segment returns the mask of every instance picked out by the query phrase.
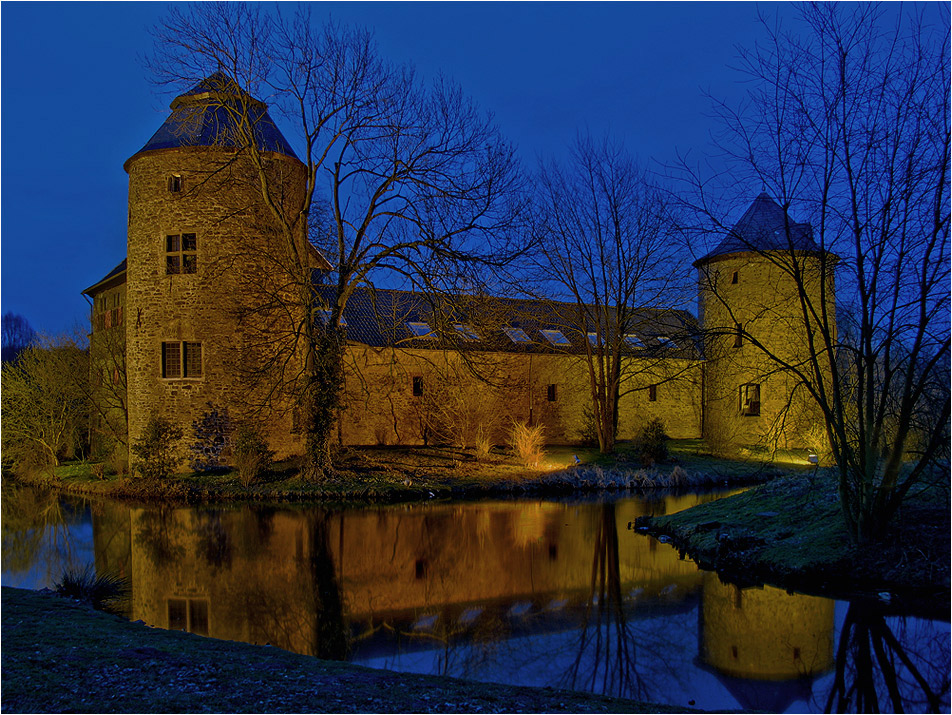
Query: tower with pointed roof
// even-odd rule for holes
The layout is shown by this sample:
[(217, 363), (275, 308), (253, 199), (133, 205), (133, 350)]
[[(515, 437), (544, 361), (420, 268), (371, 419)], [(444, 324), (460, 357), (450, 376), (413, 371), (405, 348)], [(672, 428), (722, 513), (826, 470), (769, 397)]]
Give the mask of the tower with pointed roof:
[(762, 192), (714, 250), (695, 261), (699, 284), (699, 322), (705, 337), (703, 433), (707, 442), (723, 453), (735, 453), (740, 449), (772, 452), (776, 449), (803, 448), (822, 455), (826, 442), (823, 419), (800, 379), (790, 370), (790, 366), (804, 365), (810, 352), (808, 334), (814, 327), (802, 297), (815, 306), (826, 300), (829, 315), (833, 316), (834, 292), (830, 259), (836, 259), (815, 245), (810, 224), (795, 222), (783, 208)]
[(214, 74), (172, 101), (170, 115), (145, 145), (123, 164), (129, 176), (127, 259), (125, 269), (125, 316), (129, 439), (135, 443), (151, 415), (165, 417), (188, 432), (190, 425), (210, 407), (240, 409), (242, 399), (235, 370), (243, 350), (243, 324), (238, 320), (239, 276), (249, 273), (248, 258), (255, 253), (256, 242), (268, 240), (255, 229), (263, 200), (246, 152), (250, 141), (244, 123), (233, 119), (238, 111), (252, 114), (253, 140), (288, 197), (303, 192), (305, 168), (270, 117), (266, 105), (245, 94), (226, 74)]

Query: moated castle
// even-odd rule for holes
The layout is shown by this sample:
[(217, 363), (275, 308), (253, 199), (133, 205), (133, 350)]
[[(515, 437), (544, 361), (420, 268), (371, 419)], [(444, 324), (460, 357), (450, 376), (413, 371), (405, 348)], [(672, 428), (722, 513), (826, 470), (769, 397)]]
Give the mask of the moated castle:
[[(220, 98), (203, 83), (172, 101), (170, 116), (148, 142), (123, 165), (129, 176), (127, 258), (84, 292), (93, 302), (91, 348), (94, 374), (106, 399), (93, 427), (126, 422), (130, 442), (138, 438), (151, 415), (166, 417), (189, 435), (194, 421), (211, 409), (226, 410), (234, 418), (254, 418), (279, 456), (300, 452), (303, 442), (293, 407), (275, 403), (267, 411), (253, 410), (238, 370), (249, 349), (248, 327), (235, 308), (243, 293), (243, 277), (261, 266), (243, 257), (267, 251), (266, 238), (255, 230), (256, 191), (231, 173), (234, 150), (220, 140), (227, 118), (219, 110)], [(571, 321), (571, 305), (485, 296), (471, 298), (467, 307), (443, 311), (429, 296), (399, 291), (366, 289), (353, 294), (342, 315), (347, 338), (345, 404), (338, 421), (338, 440), (345, 445), (422, 444), (448, 439), (463, 444), (478, 430), (489, 430), (495, 443), (504, 443), (503, 429), (513, 420), (543, 424), (548, 443), (577, 444), (589, 431), (591, 391), (582, 354), (585, 340), (596, 339), (592, 327)], [(809, 225), (795, 223), (770, 197), (761, 193), (713, 251), (693, 263), (698, 272), (699, 316), (661, 307), (642, 311), (637, 329), (627, 336), (630, 376), (619, 404), (618, 439), (632, 439), (649, 419), (660, 417), (672, 438), (704, 438), (718, 450), (790, 448), (821, 452), (825, 439), (820, 415), (798, 382), (767, 360), (752, 339), (794, 364), (808, 343), (796, 287), (774, 254), (795, 252), (805, 264), (820, 257)], [(259, 146), (290, 195), (302, 186), (304, 167), (261, 103), (255, 103)], [(470, 368), (478, 360), (488, 382), (479, 382)], [(833, 284), (827, 283), (825, 298), (833, 304)]]

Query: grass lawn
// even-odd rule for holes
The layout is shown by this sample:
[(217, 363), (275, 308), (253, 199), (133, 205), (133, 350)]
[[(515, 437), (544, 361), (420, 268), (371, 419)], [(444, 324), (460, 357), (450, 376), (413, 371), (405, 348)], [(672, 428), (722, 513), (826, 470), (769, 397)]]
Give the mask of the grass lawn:
[(842, 515), (834, 477), (829, 469), (772, 481), (743, 492), (669, 515), (639, 518), (638, 528), (658, 536), (666, 536), (707, 570), (716, 570), (727, 580), (743, 585), (765, 582), (805, 592), (869, 598), (885, 605), (948, 619), (950, 605), (950, 500), (948, 479), (910, 493), (899, 512), (876, 542), (859, 545), (852, 543)]

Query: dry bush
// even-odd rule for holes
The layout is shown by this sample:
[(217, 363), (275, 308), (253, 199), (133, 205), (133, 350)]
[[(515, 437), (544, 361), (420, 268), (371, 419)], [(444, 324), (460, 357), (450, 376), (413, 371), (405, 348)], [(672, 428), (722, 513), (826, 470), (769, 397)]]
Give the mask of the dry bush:
[(538, 466), (541, 462), (545, 455), (544, 448), (544, 428), (542, 424), (531, 426), (518, 422), (513, 422), (510, 434), (510, 443), (512, 448), (522, 461), (529, 467)]
[(488, 458), (492, 447), (492, 440), (490, 435), (490, 431), (481, 424), (477, 427), (474, 440), (475, 456), (478, 461), (483, 461)]
[(233, 455), (234, 466), (238, 473), (239, 479), (243, 486), (247, 487), (254, 483), (259, 477), (270, 469), (275, 455), (273, 451), (269, 449), (268, 444), (257, 427), (250, 423), (242, 423), (237, 428), (234, 440)]

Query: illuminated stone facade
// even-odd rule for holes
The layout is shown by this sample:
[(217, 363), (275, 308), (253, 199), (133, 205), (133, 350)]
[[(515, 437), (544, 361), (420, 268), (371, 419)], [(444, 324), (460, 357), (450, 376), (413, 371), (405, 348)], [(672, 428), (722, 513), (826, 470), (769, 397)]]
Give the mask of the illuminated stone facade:
[[(256, 257), (269, 253), (260, 222), (261, 199), (221, 132), (223, 121), (210, 98), (221, 104), (222, 97), (201, 84), (173, 102), (171, 116), (150, 141), (124, 164), (130, 178), (127, 260), (85, 293), (93, 300), (93, 353), (102, 355), (106, 334), (124, 334), (124, 376), (129, 442), (138, 439), (150, 415), (168, 418), (190, 436), (194, 421), (212, 409), (226, 409), (234, 419), (252, 415), (279, 456), (298, 453), (303, 441), (289, 398), (272, 401), (269, 411), (256, 410), (255, 389), (266, 389), (242, 373), (251, 342), (247, 308), (253, 300), (242, 280), (264, 270)], [(701, 277), (700, 325), (687, 313), (660, 308), (647, 311), (626, 366), (627, 381), (619, 405), (618, 438), (633, 439), (650, 418), (661, 417), (670, 437), (705, 438), (726, 451), (747, 445), (819, 449), (818, 420), (801, 390), (786, 375), (773, 373), (751, 344), (722, 349), (730, 335), (711, 336), (710, 329), (729, 330), (736, 321), (787, 357), (803, 349), (795, 297), (781, 273), (772, 269), (755, 242), (748, 250), (717, 250), (697, 263)], [(503, 443), (513, 420), (543, 425), (548, 443), (577, 443), (591, 433), (590, 380), (581, 345), (586, 333), (574, 333), (570, 349), (545, 340), (547, 328), (565, 328), (562, 323), (546, 324), (547, 314), (560, 308), (537, 304), (527, 345), (501, 337), (518, 321), (494, 327), (495, 343), (481, 336), (481, 372), (494, 374), (489, 382), (477, 382), (465, 364), (475, 353), (454, 349), (453, 341), (363, 339), (358, 329), (363, 316), (346, 308), (347, 332), (345, 402), (337, 430), (342, 444), (368, 445), (454, 443), (472, 447), (479, 429), (495, 444)], [(276, 184), (290, 202), (302, 189), (304, 168), (261, 105), (254, 104), (262, 114), (260, 145)], [(749, 210), (761, 222), (774, 221), (780, 208), (762, 195)], [(721, 276), (715, 299), (710, 277)], [(257, 325), (256, 344), (267, 346)], [(394, 315), (392, 328), (407, 329)], [(725, 274), (735, 279), (723, 291)], [(703, 354), (700, 335), (709, 335)]]

